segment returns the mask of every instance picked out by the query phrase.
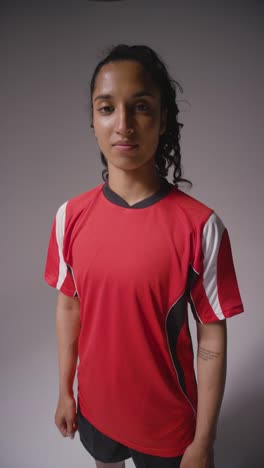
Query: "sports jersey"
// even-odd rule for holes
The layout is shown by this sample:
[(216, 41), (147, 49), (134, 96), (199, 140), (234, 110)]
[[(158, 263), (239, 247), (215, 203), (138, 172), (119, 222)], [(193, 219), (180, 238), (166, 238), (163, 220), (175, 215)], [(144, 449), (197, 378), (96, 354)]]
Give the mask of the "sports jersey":
[(110, 187), (108, 181), (70, 199), (59, 206), (53, 220), (48, 248), (44, 278), (48, 284), (70, 297), (79, 296), (81, 327), (78, 344), (79, 363), (77, 367), (78, 399), (82, 415), (107, 436), (135, 450), (155, 456), (170, 457), (181, 455), (194, 438), (196, 423), (198, 389), (194, 369), (194, 355), (188, 320), (188, 303), (195, 320), (203, 324), (219, 321), (244, 312), (235, 271), (228, 232), (221, 219), (215, 211), (161, 177), (160, 190), (131, 206)]

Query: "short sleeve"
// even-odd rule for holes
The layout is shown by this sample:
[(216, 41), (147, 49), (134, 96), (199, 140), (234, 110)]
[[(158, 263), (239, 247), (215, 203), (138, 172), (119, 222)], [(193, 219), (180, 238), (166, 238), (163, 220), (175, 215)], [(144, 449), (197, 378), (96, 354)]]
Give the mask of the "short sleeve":
[(74, 280), (72, 271), (70, 266), (65, 263), (63, 252), (65, 229), (65, 225), (67, 201), (66, 200), (58, 209), (53, 221), (50, 236), (46, 259), (44, 278), (48, 285), (55, 288), (68, 296), (73, 297), (78, 295)]
[(244, 311), (237, 280), (233, 259), (229, 235), (227, 230), (219, 216), (213, 211), (204, 225), (196, 242), (195, 252), (196, 262), (198, 266), (200, 258), (200, 271), (196, 271), (197, 277), (189, 293), (189, 301), (194, 318), (201, 323), (208, 323), (223, 320)]

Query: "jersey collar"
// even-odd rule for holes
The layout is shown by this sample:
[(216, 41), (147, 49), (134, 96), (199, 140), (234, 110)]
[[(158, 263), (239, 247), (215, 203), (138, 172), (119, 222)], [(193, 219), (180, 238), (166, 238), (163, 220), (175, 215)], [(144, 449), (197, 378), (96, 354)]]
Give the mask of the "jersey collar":
[(169, 182), (165, 177), (161, 177), (161, 184), (160, 188), (157, 192), (138, 202), (130, 206), (124, 199), (111, 189), (107, 180), (102, 188), (102, 193), (108, 200), (114, 204), (127, 208), (131, 209), (144, 208), (150, 206), (154, 204), (163, 198), (170, 193), (174, 186), (174, 185)]

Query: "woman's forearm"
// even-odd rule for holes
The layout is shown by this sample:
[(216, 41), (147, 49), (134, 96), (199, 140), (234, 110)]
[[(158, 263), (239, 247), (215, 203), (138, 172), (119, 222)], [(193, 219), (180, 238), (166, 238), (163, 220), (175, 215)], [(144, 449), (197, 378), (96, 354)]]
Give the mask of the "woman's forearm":
[(219, 414), (224, 393), (226, 378), (227, 357), (226, 350), (227, 347), (226, 326), (225, 322), (220, 324), (199, 325), (199, 334), (197, 356), (198, 403), (196, 429), (194, 442), (205, 448), (212, 448), (216, 437), (217, 421)]
[(67, 308), (58, 306), (56, 310), (56, 324), (57, 344), (59, 371), (59, 391), (60, 395), (67, 395), (73, 393), (73, 384), (75, 375), (78, 356), (78, 342), (80, 330), (80, 312), (78, 307)]

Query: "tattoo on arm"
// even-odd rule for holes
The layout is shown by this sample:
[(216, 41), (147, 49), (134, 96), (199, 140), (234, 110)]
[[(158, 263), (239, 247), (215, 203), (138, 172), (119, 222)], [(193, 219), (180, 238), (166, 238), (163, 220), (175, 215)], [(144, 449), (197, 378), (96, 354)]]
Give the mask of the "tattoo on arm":
[(199, 346), (198, 349), (198, 356), (203, 359), (205, 360), (214, 359), (218, 357), (221, 353), (219, 352), (209, 351), (211, 350), (206, 349), (201, 346)]

